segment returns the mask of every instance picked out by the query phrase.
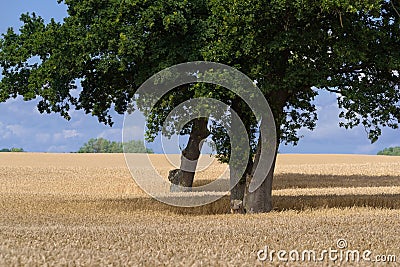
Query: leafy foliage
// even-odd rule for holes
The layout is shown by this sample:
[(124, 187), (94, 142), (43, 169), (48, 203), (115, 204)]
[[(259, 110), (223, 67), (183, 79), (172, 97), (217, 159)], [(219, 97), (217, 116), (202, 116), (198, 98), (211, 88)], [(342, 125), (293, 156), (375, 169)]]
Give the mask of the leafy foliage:
[[(63, 23), (58, 23), (53, 20), (46, 26), (42, 18), (33, 13), (21, 15), (21, 20), (24, 24), (17, 34), (11, 27), (0, 41), (0, 64), (3, 70), (3, 78), (0, 84), (0, 102), (20, 94), (27, 100), (41, 97), (38, 107), (40, 112), (57, 112), (68, 119), (71, 106), (98, 117), (101, 123), (113, 124), (109, 112), (112, 106), (117, 112), (122, 113), (127, 109), (127, 105), (137, 88), (154, 73), (170, 65), (198, 58), (199, 50), (197, 44), (205, 25), (195, 20), (195, 16), (202, 16), (202, 1), (196, 1), (196, 5), (185, 1), (136, 1), (98, 0), (92, 1), (66, 0), (65, 3), (68, 7), (68, 14)], [(83, 89), (78, 98), (73, 96), (79, 80)]]
[(388, 147), (390, 148), (386, 148), (378, 152), (377, 155), (381, 155), (396, 156), (400, 156), (400, 147)]
[(129, 142), (123, 143), (122, 142), (110, 141), (103, 138), (92, 138), (79, 149), (77, 153), (124, 153), (123, 148), (125, 148), (125, 152), (132, 153), (154, 153), (151, 149), (146, 148), (143, 141), (139, 141), (133, 140)]
[(382, 1), (265, 1), (239, 1), (214, 1), (212, 6), (214, 21), (225, 26), (218, 27), (214, 38), (205, 52), (208, 60), (221, 61), (237, 67), (256, 81), (267, 97), (279, 126), (281, 141), (296, 143), (299, 139), (297, 132), (302, 127), (314, 129), (316, 118), (316, 109), (312, 102), (318, 91), (324, 89), (338, 94), (338, 106), (345, 109), (341, 116), (345, 121), (340, 125), (349, 129), (362, 123), (365, 127), (372, 142), (377, 140), (382, 126), (397, 128), (400, 117), (399, 67), (400, 46), (399, 16), (396, 11), (399, 7), (398, 2)]

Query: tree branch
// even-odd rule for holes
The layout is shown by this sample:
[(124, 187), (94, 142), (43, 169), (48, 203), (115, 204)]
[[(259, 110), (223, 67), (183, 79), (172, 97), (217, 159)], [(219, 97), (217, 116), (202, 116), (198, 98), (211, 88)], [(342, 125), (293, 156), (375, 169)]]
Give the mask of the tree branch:
[(328, 91), (334, 93), (342, 94), (342, 91), (341, 90), (337, 90), (328, 88), (325, 89)]
[(393, 0), (390, 1), (393, 8), (399, 17), (400, 17), (400, 13), (399, 12), (394, 5)]

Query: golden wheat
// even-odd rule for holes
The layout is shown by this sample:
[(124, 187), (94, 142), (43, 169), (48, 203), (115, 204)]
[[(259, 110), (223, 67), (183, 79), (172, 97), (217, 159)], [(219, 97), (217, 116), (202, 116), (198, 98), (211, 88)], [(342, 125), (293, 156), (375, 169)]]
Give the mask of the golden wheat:
[[(229, 197), (199, 208), (174, 208), (158, 202), (147, 196), (135, 183), (125, 164), (123, 155), (113, 154), (18, 154), (6, 153), (0, 155), (0, 266), (51, 266), (72, 265), (80, 266), (111, 265), (152, 266), (250, 266), (268, 264), (296, 266), (321, 266), (322, 263), (306, 262), (261, 262), (257, 260), (257, 251), (267, 246), (272, 249), (293, 250), (336, 248), (336, 241), (341, 238), (347, 239), (349, 249), (370, 250), (375, 254), (395, 254), (400, 262), (400, 238), (398, 231), (400, 224), (400, 157), (359, 156), (355, 155), (279, 155), (274, 184), (274, 211), (268, 214), (252, 215), (228, 215)], [(210, 168), (199, 173), (196, 177), (196, 184), (200, 185), (217, 178), (226, 170), (226, 166), (213, 162)], [(163, 155), (151, 155), (152, 161), (160, 174), (165, 177), (173, 167)], [(145, 155), (138, 155), (136, 159), (139, 165)], [(339, 263), (324, 261), (325, 265)]]

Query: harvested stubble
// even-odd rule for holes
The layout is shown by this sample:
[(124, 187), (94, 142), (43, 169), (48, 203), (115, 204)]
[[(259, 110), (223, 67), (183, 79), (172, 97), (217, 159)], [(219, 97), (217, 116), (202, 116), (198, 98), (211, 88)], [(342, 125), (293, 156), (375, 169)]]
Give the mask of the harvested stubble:
[[(150, 198), (136, 186), (127, 169), (122, 155), (38, 154), (7, 154), (0, 154), (0, 265), (111, 265), (155, 266), (159, 265), (230, 266), (252, 266), (258, 264), (256, 252), (268, 245), (271, 250), (313, 249), (319, 251), (323, 249), (336, 248), (336, 241), (340, 238), (346, 238), (350, 249), (372, 250), (374, 254), (396, 254), (400, 260), (400, 238), (398, 234), (400, 215), (400, 158), (390, 157), (343, 155), (279, 155), (275, 182), (274, 199), (276, 210), (272, 213), (260, 215), (228, 215), (228, 197), (203, 207), (190, 209), (169, 207)], [(196, 176), (197, 186), (209, 182), (209, 177), (218, 177), (227, 167), (213, 163), (212, 168)], [(152, 155), (156, 167), (163, 176), (172, 168), (162, 156)], [(309, 261), (307, 265), (322, 265)], [(305, 262), (295, 263), (303, 266)]]

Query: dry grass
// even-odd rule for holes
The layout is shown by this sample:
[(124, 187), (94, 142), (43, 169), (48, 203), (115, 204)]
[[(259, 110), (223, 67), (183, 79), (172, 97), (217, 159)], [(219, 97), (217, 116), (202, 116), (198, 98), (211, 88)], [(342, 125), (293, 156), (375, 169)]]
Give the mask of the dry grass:
[[(77, 265), (91, 266), (96, 265), (167, 266), (253, 266), (258, 264), (256, 252), (268, 245), (272, 250), (313, 249), (318, 250), (334, 248), (337, 239), (344, 238), (348, 241), (350, 249), (372, 250), (374, 254), (396, 254), (400, 262), (400, 238), (398, 231), (400, 224), (400, 157), (357, 156), (351, 155), (279, 155), (276, 173), (274, 196), (275, 211), (269, 214), (244, 216), (228, 214), (228, 197), (224, 198), (215, 203), (203, 207), (187, 209), (169, 207), (150, 198), (136, 186), (127, 169), (122, 155), (40, 154), (6, 154), (0, 154), (0, 266)], [(212, 167), (197, 176), (197, 186), (209, 182), (211, 177), (217, 177), (223, 173), (227, 166), (213, 163)], [(152, 160), (155, 166), (164, 177), (171, 168), (164, 156), (153, 155)], [(135, 159), (140, 163), (144, 156), (139, 156)], [(290, 265), (304, 266), (304, 262)], [(309, 263), (309, 265), (321, 265), (321, 263)]]

